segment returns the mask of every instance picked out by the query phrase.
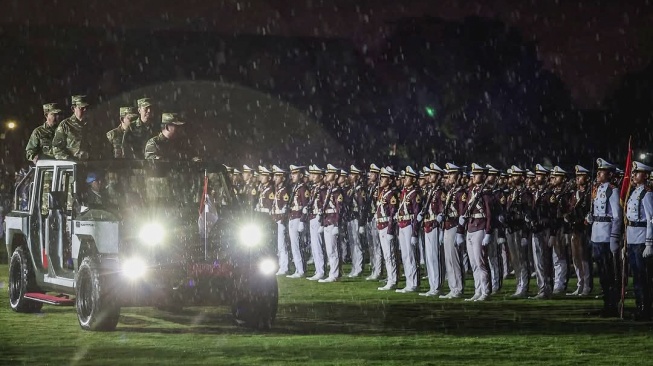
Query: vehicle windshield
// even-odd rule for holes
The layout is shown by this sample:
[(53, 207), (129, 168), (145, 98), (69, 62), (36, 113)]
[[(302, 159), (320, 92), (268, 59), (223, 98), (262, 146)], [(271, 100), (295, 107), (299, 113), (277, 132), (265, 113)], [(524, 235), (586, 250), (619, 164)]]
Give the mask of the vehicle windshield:
[[(207, 181), (206, 192), (212, 205), (217, 209), (235, 204), (236, 200), (223, 170), (189, 163), (143, 162), (119, 164), (91, 164), (80, 166), (78, 174), (78, 190), (82, 205), (94, 209), (107, 210), (123, 218), (132, 216), (139, 217), (145, 214), (169, 217), (179, 217), (189, 220), (197, 220), (204, 190), (205, 172)], [(99, 184), (93, 185), (93, 180), (98, 180)], [(102, 200), (97, 200), (98, 195)]]

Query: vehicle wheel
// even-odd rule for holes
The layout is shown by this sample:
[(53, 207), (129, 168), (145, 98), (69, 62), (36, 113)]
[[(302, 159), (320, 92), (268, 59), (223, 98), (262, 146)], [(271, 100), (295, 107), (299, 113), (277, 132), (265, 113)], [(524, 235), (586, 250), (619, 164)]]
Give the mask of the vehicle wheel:
[(14, 311), (22, 313), (30, 313), (39, 312), (42, 307), (42, 303), (24, 298), (24, 295), (29, 292), (41, 292), (36, 284), (35, 275), (28, 257), (25, 252), (25, 248), (19, 245), (13, 253), (10, 261), (9, 274), (9, 294), (10, 306)]
[(238, 325), (244, 326), (249, 328), (266, 330), (271, 328), (276, 317), (278, 305), (278, 286), (276, 276), (267, 277), (256, 276), (248, 279), (244, 278), (236, 287), (234, 302), (232, 304), (232, 313)]
[(81, 328), (85, 330), (102, 331), (110, 331), (115, 329), (120, 315), (120, 307), (116, 300), (116, 295), (113, 290), (114, 282), (113, 277), (101, 271), (96, 259), (92, 257), (85, 257), (80, 265), (76, 277), (76, 307), (78, 318)]

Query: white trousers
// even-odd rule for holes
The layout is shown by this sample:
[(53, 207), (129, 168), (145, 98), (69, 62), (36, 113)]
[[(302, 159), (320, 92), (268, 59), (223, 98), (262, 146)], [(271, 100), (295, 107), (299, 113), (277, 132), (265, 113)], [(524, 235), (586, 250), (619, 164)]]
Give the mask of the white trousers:
[(417, 288), (418, 284), (418, 271), (416, 259), (416, 244), (411, 244), (411, 240), (413, 231), (412, 224), (399, 229), (399, 241), (404, 273), (406, 280), (406, 288)]
[(450, 291), (456, 294), (462, 294), (464, 287), (462, 256), (462, 250), (455, 244), (457, 232), (457, 227), (452, 228), (444, 231), (444, 236), (443, 240), (444, 244), (444, 252), (446, 272), (446, 276)]
[(277, 244), (279, 267), (279, 272), (288, 272), (288, 263), (289, 265), (288, 250), (285, 239), (286, 229), (286, 225), (282, 220), (277, 223)]
[(321, 225), (318, 219), (314, 217), (310, 222), (311, 253), (313, 257), (315, 268), (315, 274), (320, 276), (320, 277), (324, 275), (325, 270), (324, 245), (322, 237), (319, 231)]
[(506, 238), (506, 243), (503, 245), (499, 246), (500, 255), (502, 260), (501, 266), (503, 271), (502, 270), (503, 279), (506, 279), (509, 274), (510, 274), (511, 268), (509, 252), (507, 241), (507, 239)]
[(376, 223), (374, 219), (373, 221), (366, 223), (367, 244), (368, 246), (371, 264), (371, 275), (377, 277), (381, 275), (382, 267), (382, 262), (383, 254), (381, 249), (381, 245), (379, 237), (379, 232), (376, 227)]
[(577, 285), (580, 293), (584, 292), (589, 293), (590, 279), (590, 270), (589, 263), (586, 259), (585, 246), (585, 237), (582, 232), (573, 232), (571, 235), (571, 247), (573, 263), (574, 265), (577, 278)]
[(418, 234), (419, 262), (420, 265), (425, 265), (425, 233), (423, 229), (424, 228), (420, 229)]
[(519, 230), (512, 233), (508, 231), (506, 232), (506, 236), (512, 267), (514, 269), (516, 286), (516, 293), (526, 293), (529, 287), (530, 275), (528, 267), (528, 246), (524, 247), (521, 246), (522, 232)]
[(552, 258), (553, 262), (554, 278), (553, 287), (557, 289), (561, 290), (566, 288), (568, 272), (568, 267), (566, 247), (568, 243), (569, 237), (568, 235), (562, 233), (562, 230), (558, 230), (560, 231), (553, 236), (554, 240), (552, 248), (553, 254)]
[(533, 258), (538, 288), (538, 293), (551, 294), (552, 273), (551, 260), (551, 249), (548, 244), (549, 236), (547, 230), (538, 233), (534, 233), (532, 238)]
[(397, 284), (397, 267), (393, 242), (394, 239), (391, 239), (388, 233), (388, 227), (378, 230), (380, 242), (386, 269), (387, 277), (387, 285), (394, 286)]
[(425, 261), (430, 289), (428, 290), (433, 292), (437, 291), (441, 291), (441, 288), (443, 280), (443, 267), (441, 257), (442, 246), (439, 242), (439, 238), (440, 228), (435, 228), (430, 232), (424, 234), (425, 240)]
[(348, 235), (349, 251), (351, 259), (352, 264), (351, 275), (358, 275), (362, 272), (363, 268), (363, 259), (362, 246), (360, 238), (359, 229), (359, 223), (357, 218), (348, 222), (347, 227)]
[(485, 230), (479, 230), (472, 233), (467, 232), (466, 239), (466, 245), (474, 280), (475, 295), (482, 295), (486, 296), (490, 295), (491, 291), (487, 258), (485, 248), (481, 245), (485, 234)]
[(300, 220), (301, 219), (297, 218), (289, 221), (288, 227), (290, 240), (292, 257), (295, 268), (295, 273), (303, 275), (305, 271), (303, 258), (300, 243), (301, 233), (299, 232)]
[(337, 233), (338, 227), (334, 225), (330, 225), (325, 227), (324, 228), (324, 240), (326, 252), (328, 260), (329, 270), (328, 278), (340, 278), (340, 255), (338, 245), (338, 235)]
[(501, 287), (501, 280), (503, 275), (501, 266), (499, 246), (497, 241), (498, 239), (498, 229), (495, 229), (492, 235), (492, 238), (490, 242), (486, 247), (488, 263), (490, 274), (490, 281), (493, 294), (498, 291)]

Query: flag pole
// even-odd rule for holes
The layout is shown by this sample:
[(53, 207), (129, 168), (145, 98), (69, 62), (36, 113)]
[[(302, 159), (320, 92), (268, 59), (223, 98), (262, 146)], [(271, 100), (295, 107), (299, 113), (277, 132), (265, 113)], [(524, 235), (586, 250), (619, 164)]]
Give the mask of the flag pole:
[[(632, 156), (632, 136), (630, 136), (629, 140), (626, 164), (624, 171), (624, 179), (628, 181), (628, 188), (622, 198), (622, 207), (623, 213), (622, 217), (623, 223), (623, 247), (621, 253), (622, 257), (621, 259), (622, 263), (620, 304), (619, 310), (621, 319), (624, 319), (625, 297), (628, 271), (627, 270), (627, 206), (627, 202), (629, 194), (631, 190), (632, 182), (631, 176)], [(623, 189), (623, 182), (622, 184), (622, 191)]]
[(207, 169), (204, 169), (204, 187), (203, 191), (204, 213), (204, 250), (205, 262), (208, 258), (208, 242), (207, 235), (208, 207), (207, 203), (208, 187), (208, 178)]

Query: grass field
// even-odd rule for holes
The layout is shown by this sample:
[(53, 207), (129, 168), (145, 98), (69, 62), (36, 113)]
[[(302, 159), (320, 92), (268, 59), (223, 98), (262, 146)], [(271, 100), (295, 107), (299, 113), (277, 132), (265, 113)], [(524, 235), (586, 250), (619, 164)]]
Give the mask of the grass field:
[(376, 291), (379, 284), (358, 279), (329, 284), (320, 284), (305, 280), (280, 279), (280, 308), (275, 328), (268, 332), (254, 332), (234, 326), (227, 308), (189, 308), (176, 315), (149, 308), (123, 308), (117, 331), (107, 333), (84, 332), (80, 329), (73, 309), (45, 306), (40, 314), (16, 314), (9, 309), (7, 294), (7, 265), (0, 265), (0, 364), (57, 365), (82, 364), (135, 365), (142, 364), (173, 365), (200, 364), (222, 365), (241, 364), (324, 364), (329, 365), (372, 364), (395, 365), (430, 364), (481, 364), (632, 365), (653, 364), (651, 356), (651, 324), (585, 316), (589, 310), (601, 308), (601, 300), (563, 297), (546, 301), (505, 299), (515, 284), (509, 280), (501, 293), (484, 303), (468, 303), (461, 300), (444, 300)]

